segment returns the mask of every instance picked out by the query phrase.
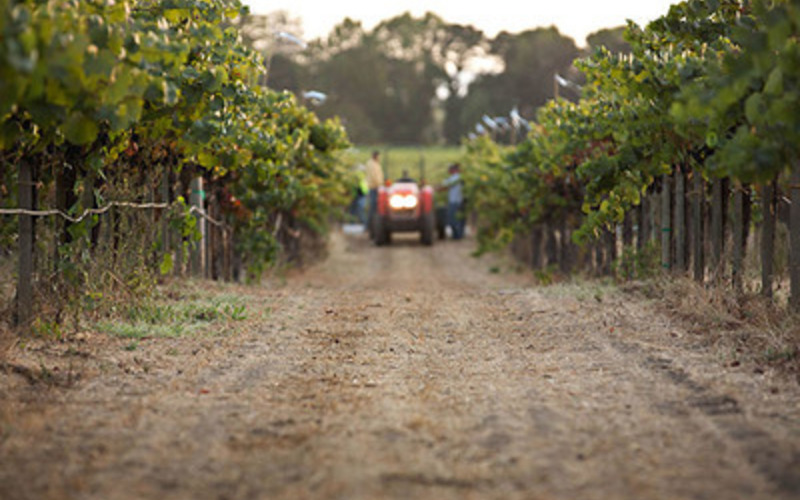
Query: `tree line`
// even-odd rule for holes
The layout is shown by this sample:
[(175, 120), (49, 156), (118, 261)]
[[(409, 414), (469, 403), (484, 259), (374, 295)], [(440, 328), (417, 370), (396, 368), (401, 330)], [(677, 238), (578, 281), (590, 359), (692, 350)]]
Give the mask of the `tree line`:
[[(622, 28), (602, 30), (589, 36), (587, 49), (580, 49), (573, 40), (552, 27), (534, 29), (515, 34), (503, 32), (492, 38), (473, 26), (448, 23), (432, 12), (418, 18), (407, 13), (384, 21), (369, 31), (358, 21), (345, 19), (325, 37), (309, 42), (306, 49), (299, 51), (291, 44), (282, 43), (271, 37), (281, 30), (300, 30), (301, 26), (284, 16), (251, 16), (242, 23), (252, 45), (260, 47), (271, 60), (270, 85), (299, 94), (308, 89), (320, 89), (329, 97), (317, 111), (323, 117), (339, 116), (355, 143), (424, 144), (457, 144), (484, 116), (506, 116), (516, 106), (523, 116), (533, 116), (536, 109), (554, 96), (553, 78), (556, 73), (575, 79), (582, 78), (571, 63), (600, 45), (626, 52), (627, 44), (622, 38)], [(565, 98), (578, 98), (577, 93), (564, 90)]]

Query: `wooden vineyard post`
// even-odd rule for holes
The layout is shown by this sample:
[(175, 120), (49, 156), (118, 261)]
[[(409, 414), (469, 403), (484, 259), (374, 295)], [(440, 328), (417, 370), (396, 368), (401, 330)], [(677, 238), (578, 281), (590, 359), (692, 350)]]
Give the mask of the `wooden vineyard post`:
[(723, 179), (715, 179), (712, 184), (711, 229), (710, 227), (711, 248), (711, 269), (712, 281), (716, 282), (720, 280), (724, 273), (724, 261), (723, 257), (724, 247), (724, 213), (725, 191)]
[[(17, 324), (25, 327), (31, 322), (33, 314), (33, 285), (34, 251), (34, 235), (33, 216), (22, 213), (19, 217), (19, 273), (17, 285)], [(33, 189), (33, 177), (32, 166), (24, 157), (19, 164), (18, 197), (20, 210), (34, 210)]]
[(762, 295), (768, 298), (772, 297), (772, 290), (774, 259), (775, 214), (775, 181), (773, 181), (764, 186), (762, 194), (762, 207), (763, 217), (761, 241), (762, 288)]
[[(90, 170), (85, 173), (83, 181), (83, 190), (81, 198), (82, 210), (89, 210), (95, 208), (95, 198), (94, 187), (96, 179), (96, 174), (94, 170)], [(94, 251), (96, 240), (93, 236), (97, 228), (93, 217), (87, 216), (83, 222), (86, 228), (86, 237), (82, 244), (86, 250)]]
[[(56, 208), (66, 214), (77, 201), (74, 190), (77, 180), (76, 167), (68, 163), (58, 168), (55, 180), (55, 196)], [(69, 229), (72, 224), (70, 221), (58, 217), (56, 219), (56, 243), (53, 248), (54, 252), (54, 262), (59, 262), (66, 258), (64, 254), (65, 245), (72, 241), (72, 237)], [(77, 164), (76, 158), (79, 158), (75, 146), (70, 146), (67, 151), (67, 158), (75, 164)]]
[(204, 276), (205, 266), (206, 234), (205, 227), (206, 227), (205, 220), (203, 216), (203, 202), (205, 194), (203, 190), (203, 177), (197, 176), (191, 180), (191, 192), (190, 199), (191, 205), (195, 210), (195, 219), (201, 236), (200, 241), (195, 241), (191, 242), (191, 271), (193, 276), (199, 278)]
[(732, 226), (733, 233), (732, 272), (732, 284), (735, 291), (739, 295), (742, 291), (743, 252), (743, 242), (744, 236), (743, 219), (744, 215), (743, 210), (743, 194), (740, 184), (734, 187), (733, 201)]
[(662, 176), (662, 189), (661, 196), (662, 200), (661, 213), (661, 257), (662, 267), (666, 270), (670, 269), (671, 265), (671, 234), (672, 230), (671, 223), (671, 192), (670, 177), (667, 173)]
[(638, 229), (636, 232), (636, 243), (637, 249), (640, 253), (645, 248), (650, 238), (651, 231), (650, 226), (651, 220), (649, 216), (650, 195), (646, 193), (642, 197), (638, 212)]
[(229, 282), (233, 281), (233, 226), (224, 226), (223, 231), (223, 252), (224, 254), (223, 259), (224, 281)]
[(692, 233), (693, 277), (698, 283), (703, 283), (705, 276), (704, 249), (704, 213), (705, 185), (702, 174), (697, 168), (693, 172), (693, 190), (691, 214), (692, 220)]
[(629, 249), (633, 247), (634, 243), (634, 234), (636, 227), (634, 220), (636, 214), (632, 211), (628, 211), (625, 215), (622, 226), (622, 242), (624, 248)]
[(792, 170), (791, 182), (790, 234), (790, 298), (789, 305), (791, 310), (795, 312), (800, 312), (800, 161), (795, 160)]
[(594, 273), (595, 276), (602, 276), (603, 272), (604, 262), (602, 239), (601, 241), (597, 241), (592, 244), (593, 261)]
[(613, 274), (613, 264), (617, 257), (616, 246), (616, 233), (615, 229), (605, 229), (604, 233), (605, 258), (603, 266), (603, 275), (610, 276)]
[(745, 199), (743, 186), (738, 183), (734, 186), (733, 200), (732, 227), (733, 232), (732, 273), (732, 282), (734, 289), (737, 294), (741, 294), (743, 287), (743, 279), (745, 240), (744, 213), (744, 207)]
[(621, 260), (623, 264), (624, 276), (625, 280), (630, 280), (634, 278), (635, 261), (634, 254), (634, 235), (636, 228), (635, 218), (638, 214), (634, 211), (628, 211), (625, 215), (622, 225), (622, 251)]
[[(162, 254), (167, 255), (171, 252), (171, 248), (169, 224), (169, 209), (164, 209), (162, 212), (161, 226), (162, 236)], [(172, 170), (170, 165), (165, 168), (160, 187), (160, 201), (168, 205), (171, 203), (170, 190), (170, 182)]]
[(557, 255), (559, 270), (566, 275), (571, 271), (571, 252), (569, 238), (567, 228), (566, 217), (562, 216), (558, 222), (558, 251)]
[(579, 259), (581, 256), (581, 250), (578, 244), (575, 243), (573, 239), (573, 234), (575, 229), (568, 225), (567, 226), (567, 232), (568, 262), (570, 273), (575, 272), (577, 268), (580, 268), (580, 263)]
[[(174, 275), (179, 277), (183, 275), (184, 262), (185, 244), (182, 232), (179, 230), (176, 234), (176, 241), (175, 239), (176, 246), (174, 256)], [(184, 185), (179, 179), (177, 184), (178, 188), (176, 195), (176, 199), (184, 195)], [(178, 215), (182, 217), (183, 213)]]
[(533, 269), (540, 270), (543, 268), (542, 255), (542, 239), (544, 233), (540, 225), (536, 225), (532, 230), (531, 235), (531, 245), (532, 249), (531, 256), (531, 265)]
[(675, 265), (677, 270), (682, 273), (686, 270), (686, 227), (685, 204), (685, 174), (681, 166), (677, 165), (675, 175), (675, 213), (673, 225), (675, 229)]
[[(210, 263), (210, 277), (215, 280), (220, 281), (224, 279), (224, 262), (225, 230), (225, 226), (215, 224), (209, 228), (213, 237), (213, 241), (210, 245), (211, 253), (209, 257)], [(210, 209), (212, 218), (216, 221), (221, 222), (223, 217), (220, 201), (220, 189), (217, 187), (211, 200)]]
[[(160, 264), (158, 252), (155, 244), (158, 240), (158, 213), (154, 210), (150, 210), (143, 218), (146, 222), (148, 229), (144, 234), (145, 240), (145, 248), (151, 248), (150, 257), (151, 262), (148, 264), (153, 268), (158, 268)], [(152, 182), (145, 183), (145, 199), (147, 203), (156, 203), (157, 189)], [(140, 223), (138, 220), (136, 223)]]
[(212, 238), (211, 234), (212, 226), (202, 214), (209, 216), (211, 215), (210, 200), (206, 189), (210, 187), (200, 177), (200, 187), (199, 206), (193, 202), (193, 206), (198, 206), (200, 211), (196, 213), (202, 217), (197, 220), (201, 238), (198, 243), (200, 254), (200, 266), (199, 273), (194, 275), (204, 279), (208, 279), (209, 271), (209, 262), (211, 258), (210, 247), (209, 243)]
[(659, 227), (660, 229), (659, 193), (655, 190), (649, 198), (648, 208), (649, 220), (649, 231), (646, 235), (646, 240), (654, 242), (654, 244), (658, 244), (660, 240)]
[(551, 223), (547, 223), (545, 231), (546, 235), (545, 246), (546, 263), (545, 266), (548, 267), (553, 265), (557, 263), (557, 243), (554, 229)]
[[(219, 278), (217, 263), (218, 255), (217, 247), (218, 243), (218, 227), (212, 223), (207, 226), (208, 235), (206, 275), (206, 279), (218, 280)], [(210, 194), (208, 198), (208, 213), (213, 220), (218, 220), (216, 197), (216, 192), (210, 187)]]
[(510, 243), (510, 247), (512, 256), (517, 260), (521, 260), (521, 257), (518, 250), (519, 245), (519, 241), (518, 236), (515, 235), (512, 239)]

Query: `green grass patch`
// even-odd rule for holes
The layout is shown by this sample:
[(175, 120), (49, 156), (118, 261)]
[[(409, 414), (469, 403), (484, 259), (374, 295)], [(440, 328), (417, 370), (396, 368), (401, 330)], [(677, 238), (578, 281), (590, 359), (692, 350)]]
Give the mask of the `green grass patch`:
[(176, 337), (199, 334), (210, 326), (226, 324), (246, 320), (248, 316), (247, 307), (240, 297), (232, 295), (206, 295), (202, 293), (190, 293), (186, 296), (180, 296), (169, 299), (163, 297), (130, 305), (124, 308), (120, 317), (112, 321), (98, 323), (98, 329), (104, 332), (121, 338), (138, 339), (149, 337)]
[(120, 338), (133, 339), (153, 338), (154, 337), (163, 338), (184, 336), (199, 330), (198, 325), (167, 324), (135, 323), (130, 323), (119, 321), (100, 322), (97, 327), (100, 331)]

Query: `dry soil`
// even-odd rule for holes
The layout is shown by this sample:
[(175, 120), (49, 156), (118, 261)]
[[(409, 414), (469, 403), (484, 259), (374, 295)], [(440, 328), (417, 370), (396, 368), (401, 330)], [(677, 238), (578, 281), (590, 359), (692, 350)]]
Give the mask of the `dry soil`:
[(421, 247), (416, 238), (396, 238), (392, 247), (374, 248), (363, 235), (334, 235), (330, 258), (319, 265), (256, 288), (235, 288), (247, 302), (250, 320), (210, 335), (144, 339), (131, 351), (126, 341), (95, 333), (65, 342), (11, 347), (0, 377), (0, 499), (378, 499), (382, 498), (613, 499), (800, 499), (800, 386), (781, 374), (728, 364), (726, 356), (651, 303), (590, 284), (537, 288), (523, 275), (470, 256), (471, 242), (440, 241), (432, 248)]

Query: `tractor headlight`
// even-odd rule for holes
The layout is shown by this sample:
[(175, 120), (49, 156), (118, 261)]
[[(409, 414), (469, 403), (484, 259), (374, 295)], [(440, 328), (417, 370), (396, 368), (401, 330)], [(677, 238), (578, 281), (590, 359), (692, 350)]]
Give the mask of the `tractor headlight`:
[(405, 195), (401, 194), (395, 194), (390, 197), (389, 202), (390, 207), (397, 210), (404, 209), (412, 209), (416, 207), (418, 202), (417, 197), (409, 194)]

